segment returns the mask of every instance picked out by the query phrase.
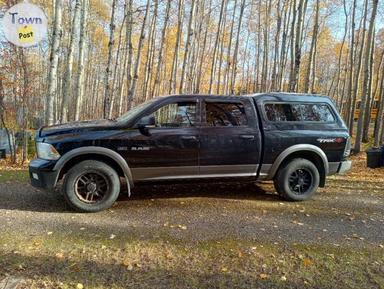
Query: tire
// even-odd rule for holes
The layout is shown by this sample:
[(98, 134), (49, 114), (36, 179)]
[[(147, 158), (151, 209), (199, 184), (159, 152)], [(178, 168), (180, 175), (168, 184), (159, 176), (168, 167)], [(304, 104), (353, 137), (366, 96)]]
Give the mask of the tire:
[(70, 169), (65, 176), (62, 189), (64, 197), (68, 204), (74, 209), (81, 212), (98, 212), (110, 208), (119, 196), (120, 188), (120, 180), (118, 175), (114, 169), (103, 162), (92, 160), (87, 160), (81, 162)]
[(306, 159), (298, 158), (292, 160), (280, 168), (277, 173), (274, 179), (274, 185), (276, 190), (280, 195), (280, 196), (289, 201), (303, 201), (311, 198), (316, 191), (319, 185), (320, 179), (319, 171), (315, 165), (310, 161)]

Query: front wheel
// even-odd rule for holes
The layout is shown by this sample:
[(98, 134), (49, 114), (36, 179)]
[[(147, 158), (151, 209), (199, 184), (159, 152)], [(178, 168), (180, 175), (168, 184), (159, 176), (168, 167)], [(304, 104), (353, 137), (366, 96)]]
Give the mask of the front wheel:
[(113, 168), (102, 162), (94, 160), (86, 160), (72, 167), (66, 174), (63, 185), (63, 191), (64, 197), (70, 206), (78, 211), (87, 212), (96, 212), (104, 210), (112, 206), (118, 197), (120, 190), (120, 183), (119, 176)]
[(287, 200), (292, 201), (301, 201), (309, 199), (316, 191), (319, 185), (320, 177), (319, 172), (316, 166), (310, 161), (306, 159), (297, 158), (292, 160), (279, 169), (275, 177), (274, 181), (275, 189), (281, 196)]

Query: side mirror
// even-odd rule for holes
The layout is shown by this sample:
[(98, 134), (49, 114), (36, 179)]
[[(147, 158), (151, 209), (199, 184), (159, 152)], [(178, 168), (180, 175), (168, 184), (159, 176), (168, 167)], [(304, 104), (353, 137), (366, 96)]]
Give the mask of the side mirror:
[(153, 115), (149, 115), (142, 118), (138, 123), (138, 128), (143, 135), (149, 135), (149, 133), (148, 128), (157, 126), (156, 125), (156, 120), (154, 116)]

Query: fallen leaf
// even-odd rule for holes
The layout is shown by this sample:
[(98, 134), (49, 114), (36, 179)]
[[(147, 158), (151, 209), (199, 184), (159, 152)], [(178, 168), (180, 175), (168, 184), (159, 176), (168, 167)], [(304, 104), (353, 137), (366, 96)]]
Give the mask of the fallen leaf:
[(58, 253), (57, 254), (56, 252), (55, 257), (59, 259), (63, 259), (64, 258), (64, 254), (61, 252)]
[(223, 272), (227, 272), (229, 270), (225, 267), (222, 267), (221, 270)]
[(128, 258), (124, 258), (122, 262), (122, 265), (126, 267), (131, 264), (130, 260)]
[(82, 283), (78, 283), (76, 286), (76, 289), (83, 289), (84, 287)]
[(313, 264), (313, 263), (310, 259), (306, 258), (302, 260), (304, 261), (303, 262), (304, 266), (309, 266)]
[(286, 276), (281, 276), (280, 280), (282, 281), (286, 281), (287, 280)]
[(262, 279), (268, 279), (269, 277), (269, 275), (264, 273), (262, 273), (258, 276)]

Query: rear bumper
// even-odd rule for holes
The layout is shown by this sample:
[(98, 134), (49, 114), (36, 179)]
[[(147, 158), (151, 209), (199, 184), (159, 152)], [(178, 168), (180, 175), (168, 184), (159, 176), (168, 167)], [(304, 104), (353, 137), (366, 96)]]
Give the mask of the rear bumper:
[(30, 162), (29, 169), (29, 173), (31, 185), (38, 188), (50, 190), (54, 189), (56, 185), (58, 175), (58, 171), (51, 170), (55, 162), (41, 159), (35, 159)]
[(329, 165), (329, 175), (338, 174), (342, 174), (350, 170), (352, 166), (352, 162), (350, 161), (344, 161), (340, 162), (330, 162)]
[(342, 162), (341, 162), (339, 166), (338, 171), (337, 173), (342, 174), (350, 170), (352, 166), (352, 161), (344, 161)]

